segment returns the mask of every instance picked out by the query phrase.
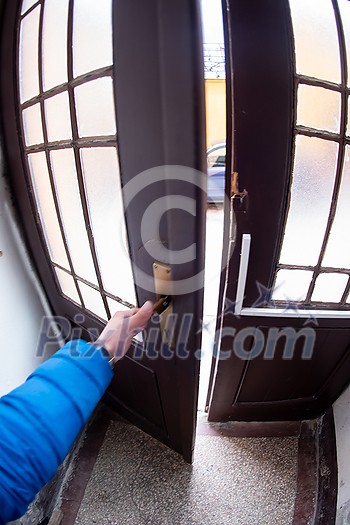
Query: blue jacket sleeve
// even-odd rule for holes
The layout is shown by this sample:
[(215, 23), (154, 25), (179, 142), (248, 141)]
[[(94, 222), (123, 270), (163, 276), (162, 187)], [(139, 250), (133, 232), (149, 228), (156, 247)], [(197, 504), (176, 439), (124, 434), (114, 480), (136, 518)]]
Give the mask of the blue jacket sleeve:
[(0, 525), (16, 519), (23, 515), (39, 490), (51, 479), (62, 462), (112, 379), (113, 373), (107, 359), (100, 350), (82, 340), (76, 340), (68, 343), (35, 371), (24, 384), (0, 399)]

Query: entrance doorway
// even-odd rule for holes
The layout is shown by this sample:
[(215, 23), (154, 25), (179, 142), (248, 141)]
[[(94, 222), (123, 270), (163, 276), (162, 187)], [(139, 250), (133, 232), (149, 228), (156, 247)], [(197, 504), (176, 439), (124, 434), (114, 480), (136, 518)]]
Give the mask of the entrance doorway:
[(202, 344), (198, 406), (198, 412), (205, 412), (210, 375), (216, 327), (222, 261), (225, 183), (226, 155), (226, 82), (224, 38), (222, 4), (221, 0), (202, 0), (201, 4), (202, 10), (203, 44), (206, 106), (206, 138), (207, 156), (208, 190), (206, 221), (205, 283), (204, 288), (204, 302), (202, 332)]

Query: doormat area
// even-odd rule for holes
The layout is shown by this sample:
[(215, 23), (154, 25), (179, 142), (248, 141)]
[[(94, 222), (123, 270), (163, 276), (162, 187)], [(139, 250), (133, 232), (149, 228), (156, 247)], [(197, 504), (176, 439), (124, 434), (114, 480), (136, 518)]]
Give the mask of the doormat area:
[(75, 523), (77, 525), (120, 525), (257, 525), (292, 525), (297, 482), (298, 437), (258, 438), (241, 438), (206, 435), (197, 435), (193, 466), (186, 464), (180, 456), (138, 429), (125, 421), (111, 421), (89, 481)]

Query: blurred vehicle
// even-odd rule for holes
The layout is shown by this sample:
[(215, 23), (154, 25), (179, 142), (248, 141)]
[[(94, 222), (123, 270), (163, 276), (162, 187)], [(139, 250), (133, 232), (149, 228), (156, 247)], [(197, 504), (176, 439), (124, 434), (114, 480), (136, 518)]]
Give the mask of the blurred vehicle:
[(226, 143), (220, 143), (213, 146), (207, 150), (207, 162), (208, 184), (208, 188), (207, 203), (224, 203), (225, 187), (226, 152)]

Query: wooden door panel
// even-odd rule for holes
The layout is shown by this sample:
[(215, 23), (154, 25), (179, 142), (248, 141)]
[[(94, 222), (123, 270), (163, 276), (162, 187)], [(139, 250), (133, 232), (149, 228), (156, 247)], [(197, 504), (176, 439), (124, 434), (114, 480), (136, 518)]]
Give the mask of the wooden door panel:
[[(125, 412), (127, 410), (134, 413), (135, 417), (144, 418), (160, 432), (166, 437), (168, 433), (164, 416), (164, 408), (162, 402), (163, 396), (160, 392), (157, 371), (147, 367), (138, 362), (133, 360), (127, 356), (118, 365), (115, 376), (106, 396), (106, 400), (112, 407), (114, 403), (123, 403)], [(171, 384), (170, 390), (174, 390)]]
[[(185, 314), (193, 316), (186, 341), (189, 352), (185, 359), (175, 353), (167, 360), (159, 353), (161, 337), (156, 344), (157, 356), (148, 356), (145, 345), (140, 355), (134, 358), (132, 346), (128, 355), (117, 367), (116, 376), (105, 398), (110, 405), (145, 430), (191, 460), (194, 443), (199, 371), (199, 362), (194, 353), (200, 346), (200, 331), (202, 312), (206, 198), (204, 189), (180, 177), (170, 181), (159, 179), (156, 185), (143, 179), (129, 202), (127, 190), (139, 174), (156, 167), (172, 165), (205, 172), (205, 127), (204, 74), (199, 3), (186, 0), (159, 0), (127, 2), (113, 1), (113, 64), (90, 71), (76, 79), (74, 75), (74, 56), (73, 35), (74, 1), (69, 2), (67, 49), (67, 84), (56, 86), (47, 93), (43, 80), (42, 45), (38, 47), (38, 68), (33, 68), (33, 75), (38, 74), (39, 96), (21, 102), (19, 95), (18, 62), (21, 25), (27, 14), (21, 15), (21, 0), (5, 3), (2, 40), (1, 112), (7, 160), (15, 199), (26, 236), (28, 247), (54, 313), (67, 319), (75, 329), (80, 328), (85, 339), (92, 340), (103, 327), (102, 319), (110, 314), (109, 299), (129, 308), (129, 303), (106, 289), (98, 257), (87, 195), (86, 182), (82, 159), (83, 153), (98, 147), (112, 148), (118, 158), (124, 202), (121, 208), (124, 212), (138, 305), (156, 298), (153, 271), (154, 260), (169, 265), (174, 281), (194, 278), (196, 287), (188, 291), (184, 290), (173, 297), (172, 308), (178, 320), (174, 330), (174, 347), (181, 330), (181, 320)], [(85, 277), (77, 274), (69, 257), (72, 247), (67, 244), (52, 170), (52, 151), (64, 149), (74, 152), (76, 178), (86, 232), (97, 277), (96, 282), (84, 282)], [(81, 304), (64, 296), (55, 273), (58, 264), (51, 257), (29, 168), (29, 155), (43, 154), (46, 168), (41, 175), (49, 174), (51, 190), (68, 264), (63, 270), (78, 291), (84, 285), (103, 302), (104, 314), (96, 316), (93, 309), (81, 300)], [(113, 85), (117, 133), (84, 138), (79, 135), (79, 119), (76, 101), (79, 89), (91, 86), (93, 81), (102, 78), (109, 86)], [(67, 91), (72, 139), (51, 143), (47, 132), (46, 99)], [(194, 215), (170, 206), (159, 220), (159, 229), (140, 235), (144, 212), (158, 199), (171, 200), (173, 194), (192, 202)], [(24, 111), (35, 106), (41, 109), (43, 143), (29, 147), (25, 144)], [(183, 264), (173, 264), (169, 254), (193, 245), (195, 249), (194, 257)], [(34, 7), (39, 14), (38, 41), (42, 38), (45, 1)], [(136, 275), (140, 269), (148, 276), (148, 285), (143, 287)], [(164, 249), (157, 258), (148, 248), (154, 244)], [(103, 177), (96, 167), (96, 182)], [(113, 244), (113, 235), (104, 241), (109, 245)], [(122, 269), (116, 263), (115, 272), (123, 273)], [(99, 214), (105, 212), (100, 201)], [(158, 325), (156, 319), (148, 328)], [(77, 242), (73, 249), (80, 250)]]
[[(348, 330), (333, 330), (321, 329), (317, 331), (314, 353), (311, 359), (302, 359), (305, 342), (304, 338), (298, 339), (292, 359), (283, 359), (283, 354), (286, 350), (285, 338), (281, 338), (276, 347), (275, 357), (270, 360), (264, 358), (264, 351), (255, 359), (248, 362), (246, 374), (236, 402), (256, 402), (268, 402), (298, 399), (316, 396), (321, 388), (335, 369), (338, 363), (348, 351), (349, 339)], [(259, 327), (267, 341), (270, 328)]]
[[(191, 170), (205, 171), (204, 85), (198, 4), (184, 0), (179, 1), (116, 2), (114, 14), (115, 77), (121, 79), (115, 83), (117, 124), (119, 135), (118, 142), (121, 160), (121, 177), (125, 198), (125, 210), (130, 249), (139, 303), (155, 298), (153, 264), (157, 262), (168, 264), (172, 275), (173, 285), (172, 310), (177, 319), (174, 330), (174, 346), (180, 336), (183, 317), (187, 314), (193, 315), (186, 343), (190, 351), (185, 359), (173, 349), (169, 358), (163, 358), (160, 351), (161, 339), (159, 336), (155, 355), (148, 355), (146, 339), (144, 352), (140, 360), (131, 358), (123, 364), (128, 370), (129, 384), (133, 395), (144, 399), (137, 400), (139, 419), (138, 424), (149, 429), (157, 423), (151, 432), (190, 460), (194, 445), (199, 373), (199, 362), (194, 353), (200, 346), (200, 332), (203, 298), (204, 237), (206, 199), (205, 194), (193, 181)], [(155, 202), (170, 205), (146, 240), (142, 232), (145, 211), (151, 209)], [(123, 406), (133, 420), (137, 420), (135, 405), (130, 403), (127, 384), (122, 393), (116, 380), (110, 391), (110, 401), (117, 407)], [(131, 369), (138, 369), (138, 376), (144, 378), (153, 374), (152, 391), (144, 391), (140, 382), (130, 385), (133, 380)], [(178, 252), (195, 245), (195, 258), (181, 264), (171, 264)], [(194, 204), (195, 214), (190, 214), (172, 204), (172, 195), (190, 200)], [(185, 279), (197, 281), (195, 289), (178, 291), (176, 284)], [(157, 395), (156, 413), (145, 423), (145, 404), (150, 412)], [(178, 176), (184, 168), (188, 170), (188, 179)], [(155, 320), (149, 331), (154, 327), (159, 328)], [(160, 411), (163, 415), (163, 427), (161, 424)], [(152, 217), (158, 212), (154, 208)]]

